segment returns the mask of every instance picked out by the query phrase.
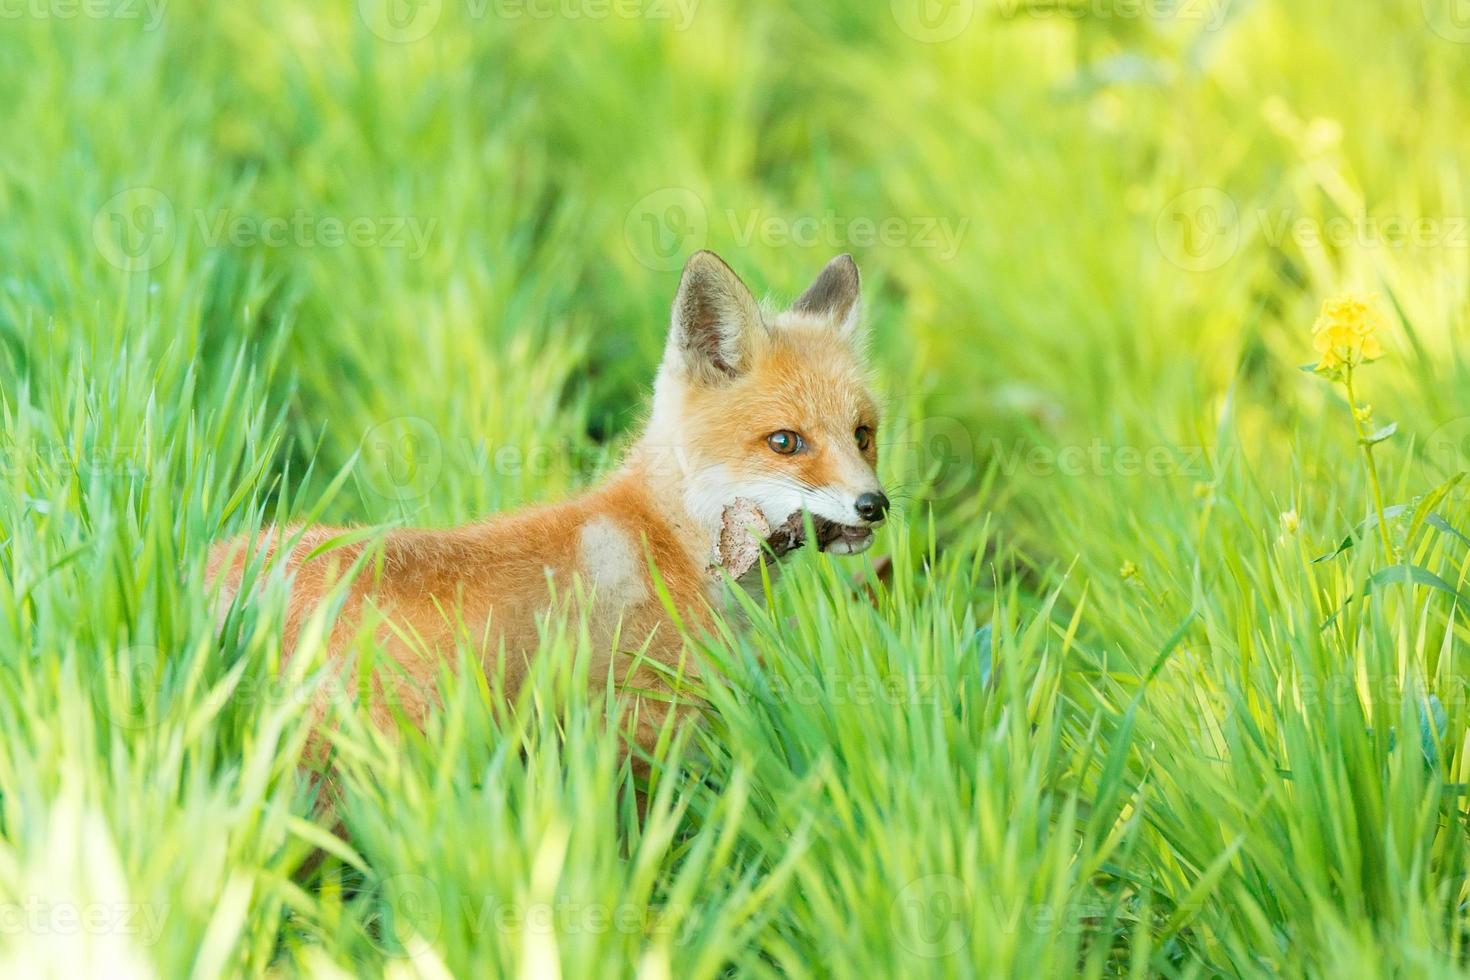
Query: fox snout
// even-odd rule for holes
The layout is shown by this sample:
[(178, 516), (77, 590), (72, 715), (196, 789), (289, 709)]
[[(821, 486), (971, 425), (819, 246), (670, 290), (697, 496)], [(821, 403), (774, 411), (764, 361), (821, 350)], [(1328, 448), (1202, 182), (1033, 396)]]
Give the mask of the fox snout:
[(889, 506), (889, 501), (882, 490), (865, 492), (859, 495), (854, 503), (854, 507), (859, 517), (870, 523), (876, 523), (885, 519)]

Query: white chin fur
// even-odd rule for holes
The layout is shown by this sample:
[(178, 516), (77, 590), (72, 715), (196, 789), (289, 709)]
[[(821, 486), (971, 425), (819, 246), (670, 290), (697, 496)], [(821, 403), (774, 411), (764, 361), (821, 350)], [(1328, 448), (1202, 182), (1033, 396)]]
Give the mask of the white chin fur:
[(849, 555), (862, 553), (870, 547), (874, 540), (874, 536), (871, 532), (860, 538), (855, 539), (846, 537), (840, 537), (828, 544), (822, 549), (825, 553), (839, 555)]

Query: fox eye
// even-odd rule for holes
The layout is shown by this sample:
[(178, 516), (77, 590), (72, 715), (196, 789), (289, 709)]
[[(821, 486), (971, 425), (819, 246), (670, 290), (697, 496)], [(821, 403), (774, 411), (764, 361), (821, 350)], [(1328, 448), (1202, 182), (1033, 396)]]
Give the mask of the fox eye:
[(792, 455), (804, 448), (804, 441), (798, 433), (790, 430), (780, 430), (771, 434), (767, 440), (769, 447), (779, 455)]
[(859, 450), (865, 452), (869, 449), (873, 441), (873, 430), (867, 426), (859, 426), (855, 432), (855, 437)]

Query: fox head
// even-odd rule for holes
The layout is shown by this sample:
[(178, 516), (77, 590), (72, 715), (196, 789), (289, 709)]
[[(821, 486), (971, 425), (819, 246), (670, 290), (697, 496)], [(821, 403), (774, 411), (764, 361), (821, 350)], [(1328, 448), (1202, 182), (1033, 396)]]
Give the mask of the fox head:
[(726, 507), (742, 497), (756, 504), (774, 527), (799, 511), (811, 514), (823, 550), (844, 555), (861, 551), (872, 543), (873, 529), (885, 516), (889, 504), (876, 475), (879, 416), (862, 353), (860, 278), (855, 262), (846, 254), (834, 258), (788, 311), (764, 312), (740, 278), (715, 254), (702, 250), (689, 258), (673, 304), (671, 328), (656, 382), (647, 443), (655, 444), (680, 466), (685, 509), (703, 526), (717, 527)]

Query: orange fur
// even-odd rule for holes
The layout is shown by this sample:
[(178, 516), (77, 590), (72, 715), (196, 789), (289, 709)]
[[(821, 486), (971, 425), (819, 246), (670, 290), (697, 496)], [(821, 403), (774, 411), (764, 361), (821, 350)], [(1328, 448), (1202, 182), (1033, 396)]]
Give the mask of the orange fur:
[[(621, 469), (600, 486), (564, 503), (536, 507), (448, 530), (391, 530), (377, 545), (353, 544), (311, 554), (344, 531), (338, 528), (268, 529), (260, 543), (268, 559), (284, 564), (291, 577), (283, 641), (286, 657), (294, 656), (303, 627), (367, 547), (378, 547), (352, 582), (327, 639), (329, 661), (342, 664), (350, 642), (369, 623), (382, 650), (401, 669), (374, 680), (393, 685), (394, 700), (418, 723), (429, 709), (444, 658), (467, 633), (479, 646), (482, 669), (503, 671), (510, 691), (519, 687), (538, 645), (538, 620), (557, 596), (583, 595), (594, 648), (604, 652), (589, 666), (592, 683), (669, 690), (647, 666), (630, 675), (625, 651), (641, 651), (662, 665), (690, 670), (680, 637), (656, 591), (648, 566), (655, 565), (684, 624), (697, 630), (709, 623), (711, 606), (724, 584), (710, 560), (721, 508), (743, 495), (765, 494), (765, 506), (800, 509), (811, 486), (813, 506), (831, 509), (863, 490), (876, 487), (876, 448), (859, 451), (853, 435), (856, 426), (877, 427), (876, 410), (857, 351), (839, 321), (855, 317), (856, 271), (849, 259), (836, 260), (804, 299), (810, 308), (765, 321), (739, 280), (714, 257), (702, 252), (686, 270), (648, 427)], [(230, 601), (240, 592), (249, 543), (237, 539), (214, 546), (207, 573)], [(650, 747), (668, 713), (666, 697), (640, 700), (635, 737)], [(804, 433), (808, 451), (787, 458), (773, 454), (766, 437), (782, 428)], [(386, 726), (389, 708), (378, 698), (373, 721)], [(273, 553), (300, 532), (288, 556)], [(325, 740), (317, 736), (311, 751), (320, 758)], [(343, 679), (350, 692), (356, 673)]]
[[(776, 328), (758, 349), (749, 372), (723, 388), (697, 388), (686, 395), (687, 414), (684, 423), (697, 450), (741, 475), (757, 475), (793, 466), (804, 482), (819, 486), (839, 484), (848, 470), (870, 477), (877, 464), (876, 441), (865, 454), (852, 445), (852, 430), (860, 424), (877, 429), (878, 411), (869, 390), (869, 380), (855, 353), (845, 345), (833, 344), (827, 326), (777, 318)], [(807, 436), (812, 450), (788, 461), (772, 455), (765, 438), (776, 429), (795, 429)]]

